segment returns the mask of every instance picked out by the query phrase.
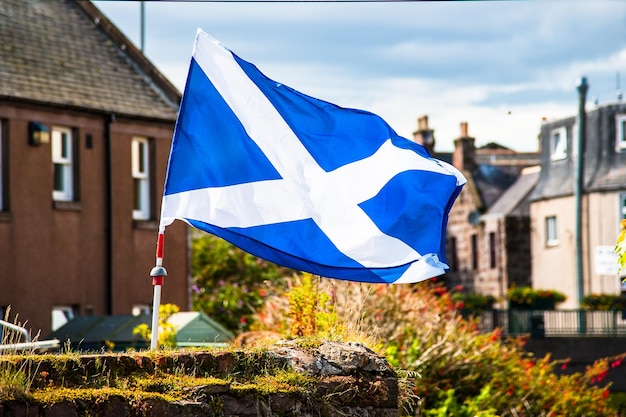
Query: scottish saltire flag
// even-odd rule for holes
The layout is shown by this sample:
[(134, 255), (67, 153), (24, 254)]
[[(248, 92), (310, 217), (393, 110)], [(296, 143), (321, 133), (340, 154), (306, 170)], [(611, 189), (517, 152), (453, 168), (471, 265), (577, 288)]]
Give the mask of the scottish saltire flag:
[(445, 240), (448, 212), (466, 179), (450, 165), (432, 158), (422, 146), (399, 136), (380, 117), (365, 111), (343, 108), (306, 95), (266, 77), (253, 65), (243, 60), (202, 31), (198, 30), (185, 89), (175, 129), (162, 202), (161, 230), (178, 218), (197, 228), (223, 238), (250, 253), (283, 266), (327, 277), (375, 283), (404, 283), (421, 281), (445, 273)]

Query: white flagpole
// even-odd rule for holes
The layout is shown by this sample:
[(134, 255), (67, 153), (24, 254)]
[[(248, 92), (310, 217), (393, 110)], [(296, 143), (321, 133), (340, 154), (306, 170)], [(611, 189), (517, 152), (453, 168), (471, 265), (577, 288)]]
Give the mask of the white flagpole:
[(151, 350), (156, 350), (158, 347), (159, 325), (159, 313), (160, 307), (161, 289), (164, 282), (164, 279), (167, 274), (166, 269), (162, 266), (163, 260), (164, 238), (164, 233), (162, 230), (158, 236), (156, 252), (156, 265), (152, 269), (150, 275), (152, 278), (152, 283), (154, 288), (152, 317), (151, 340)]

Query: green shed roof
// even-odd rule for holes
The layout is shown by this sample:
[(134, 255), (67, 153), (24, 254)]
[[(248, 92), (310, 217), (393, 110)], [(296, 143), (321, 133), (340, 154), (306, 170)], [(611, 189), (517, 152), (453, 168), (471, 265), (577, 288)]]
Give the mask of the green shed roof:
[[(115, 350), (124, 350), (130, 348), (140, 349), (149, 347), (150, 341), (133, 333), (133, 329), (141, 324), (151, 324), (151, 316), (147, 315), (136, 316), (130, 315), (118, 315), (116, 316), (79, 316), (70, 321), (52, 333), (48, 338), (55, 338), (60, 340), (62, 344), (70, 343), (72, 348), (78, 350), (98, 350), (111, 347)], [(178, 346), (207, 346), (225, 343), (233, 339), (234, 335), (228, 330), (202, 312), (180, 312), (172, 315), (167, 322), (176, 328), (176, 341)]]

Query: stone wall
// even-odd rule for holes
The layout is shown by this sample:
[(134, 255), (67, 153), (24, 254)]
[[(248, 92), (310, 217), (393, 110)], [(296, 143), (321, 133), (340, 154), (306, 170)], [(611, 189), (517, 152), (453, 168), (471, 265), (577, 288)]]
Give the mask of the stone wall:
[[(254, 417), (287, 416), (319, 417), (327, 416), (396, 417), (398, 413), (398, 382), (395, 372), (383, 358), (360, 344), (350, 343), (326, 342), (314, 347), (304, 347), (292, 342), (280, 342), (267, 351), (173, 352), (169, 354), (149, 356), (145, 354), (85, 355), (73, 360), (73, 365), (56, 366), (52, 355), (43, 356), (33, 368), (39, 376), (44, 372), (48, 381), (63, 381), (63, 390), (74, 389), (77, 393), (74, 397), (49, 395), (46, 400), (11, 400), (0, 403), (0, 417), (62, 417), (96, 416), (109, 417), (190, 417), (195, 416)], [(80, 382), (103, 369), (102, 364), (118, 378), (129, 377), (136, 373), (151, 375), (157, 373), (186, 372), (216, 378), (211, 384), (192, 385), (186, 388), (184, 397), (170, 402), (148, 394), (138, 395), (115, 390), (98, 396), (98, 390), (90, 390), (91, 398), (81, 389)], [(306, 389), (273, 389), (248, 383), (243, 380), (253, 380), (255, 375), (268, 375), (292, 371), (314, 381), (313, 386)], [(59, 374), (69, 368), (73, 370), (73, 376)]]

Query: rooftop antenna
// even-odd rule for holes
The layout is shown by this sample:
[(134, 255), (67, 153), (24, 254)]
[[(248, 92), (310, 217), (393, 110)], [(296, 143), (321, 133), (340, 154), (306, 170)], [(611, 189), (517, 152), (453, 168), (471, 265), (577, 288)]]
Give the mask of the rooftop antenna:
[(620, 101), (622, 100), (622, 93), (620, 83), (620, 71), (616, 72), (616, 92), (617, 100)]

